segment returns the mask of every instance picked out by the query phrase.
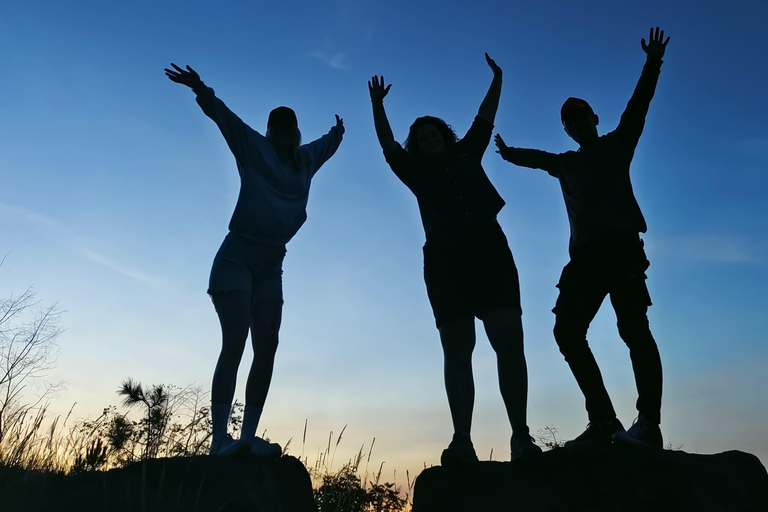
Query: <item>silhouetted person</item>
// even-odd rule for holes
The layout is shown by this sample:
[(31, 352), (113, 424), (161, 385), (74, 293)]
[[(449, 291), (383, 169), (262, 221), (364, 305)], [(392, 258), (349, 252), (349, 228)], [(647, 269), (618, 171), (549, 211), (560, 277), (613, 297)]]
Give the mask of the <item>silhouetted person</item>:
[[(169, 79), (192, 88), (204, 113), (217, 124), (235, 158), (241, 181), (239, 197), (225, 238), (213, 262), (208, 289), (221, 324), (222, 347), (214, 373), (211, 392), (213, 431), (211, 454), (225, 455), (248, 450), (256, 455), (279, 456), (283, 450), (277, 444), (268, 442), (255, 435), (271, 380), (282, 312), (282, 264), (286, 250), (285, 246), (306, 220), (306, 208), (311, 180), (322, 164), (332, 156), (340, 145), (344, 131), (342, 119), (336, 114), (336, 122), (327, 135), (303, 146), (295, 112), (287, 107), (278, 107), (270, 112), (265, 137), (247, 125), (226, 106), (189, 66), (184, 70), (172, 63), (174, 70), (164, 69)], [(235, 389), (237, 371), (250, 329), (254, 355), (246, 385), (245, 406), (240, 441), (234, 441), (226, 431)]]
[[(571, 231), (569, 247), (570, 261), (563, 270), (558, 286), (560, 293), (553, 312), (556, 316), (554, 336), (585, 397), (589, 421), (586, 431), (570, 442), (589, 440), (614, 440), (636, 445), (661, 448), (660, 416), (662, 391), (662, 368), (658, 350), (649, 328), (646, 309), (652, 304), (645, 282), (645, 271), (649, 266), (639, 234), (646, 232), (646, 223), (633, 193), (629, 174), (630, 166), (656, 86), (668, 38), (657, 28), (651, 31), (648, 44), (641, 38), (641, 46), (648, 56), (641, 76), (616, 129), (603, 136), (598, 136), (597, 127), (599, 120), (586, 101), (569, 97), (561, 108), (561, 119), (566, 132), (580, 146), (578, 151), (554, 154), (536, 150), (508, 147), (497, 133), (495, 140), (500, 155), (506, 160), (520, 166), (542, 169), (559, 179), (566, 205)], [(629, 348), (638, 392), (637, 407), (639, 414), (632, 427), (626, 432), (617, 417), (603, 382), (600, 371), (586, 340), (587, 329), (607, 294), (616, 313), (619, 334)]]
[(507, 240), (495, 217), (505, 204), (487, 177), (481, 165), (481, 159), (490, 141), (502, 85), (502, 71), (486, 53), (486, 59), (493, 72), (492, 83), (467, 134), (460, 140), (443, 120), (428, 116), (418, 118), (411, 126), (404, 148), (395, 141), (382, 103), (392, 84), (385, 86), (383, 77), (374, 76), (369, 83), (376, 132), (387, 161), (396, 175), (416, 195), (426, 236), (424, 248), (424, 277), (444, 353), (444, 379), (454, 430), (453, 440), (441, 456), (442, 464), (478, 461), (470, 436), (474, 397), (474, 388), (471, 358), (475, 343), (475, 316), (483, 321), (488, 338), (497, 355), (500, 388), (513, 433), (510, 444), (512, 459), (542, 451), (532, 441), (527, 424), (527, 370), (524, 354), (518, 274)]

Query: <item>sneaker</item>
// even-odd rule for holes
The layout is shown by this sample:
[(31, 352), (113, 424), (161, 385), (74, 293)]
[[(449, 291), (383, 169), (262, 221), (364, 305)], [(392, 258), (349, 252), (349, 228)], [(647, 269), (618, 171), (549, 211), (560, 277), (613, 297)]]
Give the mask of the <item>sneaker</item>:
[(477, 463), (478, 459), (469, 435), (455, 433), (452, 440), (447, 449), (442, 452), (441, 459), (441, 465), (446, 466)]
[(662, 449), (663, 445), (663, 441), (659, 425), (648, 421), (641, 413), (635, 420), (629, 430), (622, 432), (617, 432), (612, 436), (613, 440), (620, 443), (650, 448)]
[(525, 435), (512, 436), (510, 441), (511, 461), (513, 461), (528, 456), (542, 453), (542, 449), (535, 444), (534, 443), (534, 438), (527, 433), (527, 430)]
[(266, 458), (278, 458), (282, 455), (283, 449), (276, 443), (272, 443), (260, 437), (255, 437), (250, 440), (250, 449), (249, 453), (252, 455), (262, 456)]
[(245, 440), (237, 439), (239, 440), (234, 440), (231, 435), (227, 434), (226, 437), (217, 440), (213, 440), (210, 448), (209, 455), (218, 456), (230, 456), (248, 451), (250, 445)]
[(624, 427), (618, 419), (614, 417), (612, 420), (601, 422), (590, 422), (584, 432), (574, 439), (564, 443), (563, 447), (569, 447), (587, 441), (610, 442), (615, 434), (624, 431)]

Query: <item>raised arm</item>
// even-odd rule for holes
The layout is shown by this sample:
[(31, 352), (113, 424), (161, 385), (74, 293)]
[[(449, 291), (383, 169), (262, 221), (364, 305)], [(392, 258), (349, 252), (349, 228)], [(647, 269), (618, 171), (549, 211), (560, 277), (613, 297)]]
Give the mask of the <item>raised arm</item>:
[(332, 157), (340, 145), (345, 131), (343, 123), (343, 119), (336, 114), (336, 123), (328, 132), (320, 138), (304, 146), (304, 148), (309, 156), (312, 174), (314, 175), (325, 162)]
[(374, 123), (375, 129), (380, 145), (385, 153), (392, 152), (400, 147), (394, 138), (383, 104), (383, 100), (386, 96), (391, 88), (391, 83), (385, 87), (384, 77), (375, 75), (368, 83), (369, 91), (372, 104)]
[(502, 70), (486, 52), (485, 55), (486, 60), (493, 73), (493, 78), (490, 86), (478, 110), (478, 117), (493, 125), (498, 107), (501, 92), (502, 80)]
[(541, 169), (556, 177), (561, 174), (562, 164), (562, 155), (531, 149), (525, 149), (507, 146), (500, 135), (496, 134), (494, 140), (497, 147), (497, 151), (504, 160), (519, 166), (531, 168)]
[(667, 43), (670, 38), (664, 39), (664, 31), (656, 27), (655, 31), (651, 27), (648, 44), (643, 37), (640, 44), (647, 57), (640, 78), (621, 118), (619, 125), (615, 131), (625, 142), (634, 148), (642, 133), (650, 103), (654, 95)]
[(185, 70), (171, 62), (172, 69), (164, 68), (165, 74), (171, 81), (190, 87), (197, 96), (196, 100), (204, 113), (216, 123), (235, 157), (239, 160), (245, 158), (249, 147), (248, 140), (248, 133), (253, 131), (217, 97), (212, 89), (204, 84), (197, 72), (187, 65)]

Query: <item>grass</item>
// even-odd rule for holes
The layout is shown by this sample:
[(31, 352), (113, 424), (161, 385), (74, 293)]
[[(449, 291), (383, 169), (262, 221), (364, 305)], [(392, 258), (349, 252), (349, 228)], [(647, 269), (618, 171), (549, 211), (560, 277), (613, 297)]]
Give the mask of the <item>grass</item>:
[[(144, 419), (131, 421), (114, 406), (107, 407), (97, 420), (72, 420), (73, 406), (65, 416), (50, 417), (45, 406), (21, 410), (3, 425), (0, 434), (0, 501), (9, 499), (8, 493), (23, 494), (33, 501), (44, 495), (54, 479), (89, 471), (104, 471), (151, 458), (169, 456), (194, 456), (206, 453), (210, 440), (210, 422), (207, 409), (198, 397), (190, 402), (193, 410), (179, 408), (167, 418), (161, 432)], [(413, 485), (410, 474), (406, 473), (407, 487), (402, 490), (393, 483), (382, 481), (383, 461), (376, 472), (368, 471), (376, 438), (367, 449), (363, 445), (352, 459), (334, 469), (336, 452), (343, 438), (346, 425), (336, 437), (331, 431), (326, 446), (312, 463), (305, 454), (307, 427), (306, 420), (299, 457), (309, 473), (317, 506), (320, 512), (398, 512), (411, 510)], [(144, 503), (142, 510), (155, 510), (145, 502), (151, 499), (142, 488), (136, 502)], [(230, 429), (237, 431), (240, 419), (235, 408)], [(290, 439), (283, 451), (289, 453)], [(28, 509), (34, 509), (34, 503), (30, 503)]]

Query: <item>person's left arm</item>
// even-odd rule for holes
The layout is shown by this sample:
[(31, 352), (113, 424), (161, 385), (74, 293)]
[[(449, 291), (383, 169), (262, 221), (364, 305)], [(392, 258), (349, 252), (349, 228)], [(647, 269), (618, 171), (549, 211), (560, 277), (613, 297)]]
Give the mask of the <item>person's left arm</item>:
[(471, 148), (470, 151), (482, 157), (491, 139), (495, 117), (498, 107), (500, 96), (502, 80), (502, 70), (487, 53), (485, 55), (487, 63), (493, 72), (493, 78), (490, 86), (478, 110), (478, 113), (466, 134), (461, 140), (462, 144), (465, 148)]
[(308, 144), (303, 147), (307, 152), (312, 170), (313, 176), (317, 171), (327, 160), (331, 158), (338, 148), (341, 143), (345, 129), (343, 123), (343, 119), (335, 114), (336, 123), (327, 134)]
[(651, 101), (654, 95), (667, 43), (669, 42), (669, 36), (664, 41), (664, 32), (657, 27), (654, 31), (652, 27), (647, 45), (644, 38), (641, 39), (641, 46), (647, 57), (640, 78), (615, 131), (616, 135), (633, 149), (637, 144), (642, 133)]
[(489, 88), (478, 110), (478, 117), (493, 125), (495, 120), (500, 98), (502, 83), (502, 70), (489, 55), (485, 53), (486, 60), (493, 73), (493, 78)]

